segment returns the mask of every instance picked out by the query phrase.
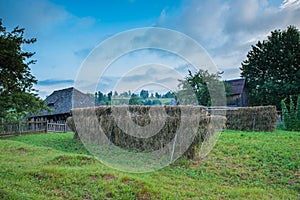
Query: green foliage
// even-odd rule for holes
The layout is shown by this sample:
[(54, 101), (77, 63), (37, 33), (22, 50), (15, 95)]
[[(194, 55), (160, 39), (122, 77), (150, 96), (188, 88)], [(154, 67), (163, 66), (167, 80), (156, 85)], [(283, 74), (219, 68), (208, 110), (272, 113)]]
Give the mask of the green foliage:
[(140, 95), (141, 98), (145, 99), (149, 97), (149, 93), (148, 90), (141, 90)]
[(138, 96), (138, 95), (133, 93), (131, 96), (131, 98), (129, 100), (129, 105), (142, 105), (142, 98)]
[(31, 52), (26, 52), (22, 50), (22, 44), (30, 44), (34, 43), (37, 39), (24, 39), (24, 30), (18, 27), (14, 28), (12, 32), (7, 32), (5, 27), (2, 26), (2, 21), (0, 18), (0, 119), (4, 120), (8, 120), (13, 119), (19, 120), (27, 114), (30, 113), (36, 113), (42, 110), (47, 109), (45, 102), (40, 99), (36, 94), (34, 94), (33, 84), (37, 83), (37, 81), (33, 75), (31, 74), (29, 65), (35, 63), (35, 60), (28, 60), (35, 54)]
[(155, 172), (140, 174), (125, 173), (107, 167), (89, 155), (79, 140), (73, 140), (73, 134), (38, 134), (0, 139), (0, 166), (1, 170), (0, 199), (200, 199), (298, 199), (299, 195), (300, 185), (298, 172), (300, 168), (299, 153), (300, 132), (277, 131), (272, 133), (230, 131), (226, 131), (220, 137), (215, 147), (205, 160), (195, 161), (189, 161), (184, 158), (170, 166)]
[(162, 104), (161, 101), (156, 99), (152, 100), (149, 99), (147, 100), (142, 101), (142, 105), (161, 105)]
[(300, 69), (299, 65), (300, 61), (300, 32), (295, 26), (289, 26), (286, 30), (282, 31), (278, 30), (273, 31), (269, 37), (268, 35), (268, 40), (260, 41), (247, 53), (247, 60), (242, 62), (241, 75), (246, 78), (246, 83), (249, 90), (250, 104), (253, 105), (276, 105), (278, 109), (281, 107), (280, 103), (282, 99), (286, 98), (290, 95), (299, 94), (300, 90)]
[(150, 96), (148, 90), (141, 90), (140, 94), (131, 93), (131, 91), (125, 92), (120, 93), (119, 95), (117, 91), (113, 92), (111, 91), (107, 94), (102, 93), (101, 91), (95, 92), (94, 97), (96, 102), (101, 104), (102, 105), (168, 105), (174, 101), (175, 97), (175, 93), (169, 91), (164, 94), (160, 94), (156, 91), (155, 96), (152, 92)]
[(287, 108), (286, 103), (286, 99), (283, 99), (281, 102), (282, 112), (284, 120), (284, 124), (286, 129), (292, 131), (300, 131), (300, 95), (298, 95), (297, 99), (296, 108), (292, 97), (291, 95), (289, 101), (290, 102), (289, 107), (289, 109)]
[(161, 96), (163, 97), (161, 98), (175, 98), (175, 96), (176, 96), (174, 92), (169, 91), (167, 92)]
[[(228, 84), (224, 84), (220, 79), (222, 74), (222, 72), (213, 73), (209, 73), (208, 70), (205, 70), (199, 69), (199, 71), (194, 74), (189, 70), (189, 75), (184, 79), (186, 80), (179, 80), (179, 83), (180, 82), (178, 86), (181, 90), (177, 93), (177, 97), (181, 97), (183, 99), (179, 100), (180, 105), (181, 104), (196, 104), (193, 100), (195, 95), (198, 102), (197, 103), (199, 105), (207, 106), (216, 105), (220, 105), (220, 106), (224, 105), (224, 102), (212, 102), (212, 100), (211, 96), (218, 94), (219, 96), (220, 94), (220, 100), (224, 99), (225, 101), (225, 93), (221, 93), (224, 88), (225, 85), (225, 90), (229, 92), (228, 90), (229, 90)], [(224, 95), (222, 99), (221, 95)]]
[(155, 94), (156, 99), (157, 98), (161, 98), (161, 96), (157, 91)]

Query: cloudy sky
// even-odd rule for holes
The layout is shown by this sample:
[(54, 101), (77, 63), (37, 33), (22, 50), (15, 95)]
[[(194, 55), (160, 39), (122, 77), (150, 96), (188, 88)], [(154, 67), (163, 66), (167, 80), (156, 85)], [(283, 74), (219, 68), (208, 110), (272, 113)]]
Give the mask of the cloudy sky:
[[(31, 66), (32, 72), (39, 81), (37, 88), (41, 97), (48, 95), (54, 90), (73, 86), (88, 57), (101, 43), (124, 31), (146, 27), (157, 27), (171, 29), (187, 35), (197, 42), (207, 52), (218, 71), (224, 71), (223, 79), (238, 78), (240, 73), (239, 68), (242, 61), (246, 59), (246, 54), (257, 41), (266, 39), (272, 30), (279, 29), (283, 30), (290, 25), (300, 26), (300, 0), (170, 0), (113, 0), (101, 1), (71, 0), (67, 1), (61, 0), (0, 0), (0, 18), (2, 18), (3, 24), (9, 31), (16, 26), (25, 27), (27, 38), (37, 38), (37, 42), (32, 45), (22, 47), (26, 50), (36, 52), (35, 58), (37, 63)], [(153, 90), (174, 89), (169, 85), (177, 86), (176, 79), (186, 76), (188, 67), (186, 59), (172, 53), (153, 49), (141, 49), (123, 55), (113, 61), (106, 69), (105, 73), (98, 74), (97, 88), (105, 92), (116, 89), (121, 90), (138, 90), (142, 88)], [(154, 34), (156, 40), (169, 40)], [(86, 92), (93, 92), (94, 88), (86, 88)], [(90, 70), (91, 76), (96, 74)]]

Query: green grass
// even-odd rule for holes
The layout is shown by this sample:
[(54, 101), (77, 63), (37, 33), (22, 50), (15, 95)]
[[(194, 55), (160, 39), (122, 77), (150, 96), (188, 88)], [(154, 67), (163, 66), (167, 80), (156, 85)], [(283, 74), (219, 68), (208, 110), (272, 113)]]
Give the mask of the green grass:
[(300, 187), (300, 132), (277, 131), (272, 133), (225, 131), (220, 137), (214, 149), (204, 160), (191, 162), (183, 159), (168, 167), (151, 173), (137, 174), (126, 173), (114, 170), (103, 165), (88, 153), (80, 141), (74, 141), (71, 133), (63, 134), (37, 134), (6, 138), (0, 140), (0, 179), (0, 199), (299, 199)]

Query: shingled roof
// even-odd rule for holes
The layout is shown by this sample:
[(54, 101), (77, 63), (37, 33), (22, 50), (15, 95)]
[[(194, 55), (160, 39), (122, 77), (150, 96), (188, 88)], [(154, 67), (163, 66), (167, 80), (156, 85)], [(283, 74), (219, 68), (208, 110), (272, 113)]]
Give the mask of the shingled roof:
[(231, 86), (231, 95), (235, 95), (242, 94), (243, 91), (245, 86), (245, 78), (240, 78), (242, 79), (237, 79), (229, 80), (225, 81)]
[(79, 108), (95, 106), (95, 99), (86, 94), (85, 94), (78, 90), (73, 87), (54, 91), (51, 95), (47, 97), (45, 101), (46, 101), (47, 105), (52, 111), (51, 113), (48, 111), (44, 111), (40, 114), (39, 114), (35, 116), (40, 116), (55, 115), (69, 113), (71, 109), (75, 108)]

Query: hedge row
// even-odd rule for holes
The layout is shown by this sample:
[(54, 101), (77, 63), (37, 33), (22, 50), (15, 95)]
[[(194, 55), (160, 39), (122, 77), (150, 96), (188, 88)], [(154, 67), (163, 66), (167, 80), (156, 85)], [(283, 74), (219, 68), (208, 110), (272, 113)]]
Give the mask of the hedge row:
[[(168, 147), (172, 144), (173, 151), (175, 146), (175, 154), (184, 154), (189, 158), (194, 158), (202, 143), (212, 136), (217, 129), (222, 129), (225, 125), (226, 117), (216, 116), (205, 116), (206, 108), (201, 106), (128, 106), (103, 106), (95, 108), (76, 109), (72, 110), (73, 119), (68, 120), (71, 129), (79, 132), (81, 140), (85, 142), (95, 142), (107, 145), (112, 143), (117, 146), (123, 148), (140, 152), (149, 151), (156, 151)], [(101, 136), (100, 132), (104, 133), (105, 137)], [(172, 149), (168, 149), (171, 153)], [(149, 135), (143, 135), (147, 133)]]
[[(271, 132), (275, 130), (276, 126), (276, 122), (278, 118), (277, 112), (275, 106), (258, 106), (256, 107), (250, 107), (238, 108), (234, 109), (234, 108), (226, 110), (226, 116), (227, 120), (226, 125), (227, 129), (236, 130), (257, 131)], [(218, 112), (218, 110), (214, 110), (214, 114)]]

